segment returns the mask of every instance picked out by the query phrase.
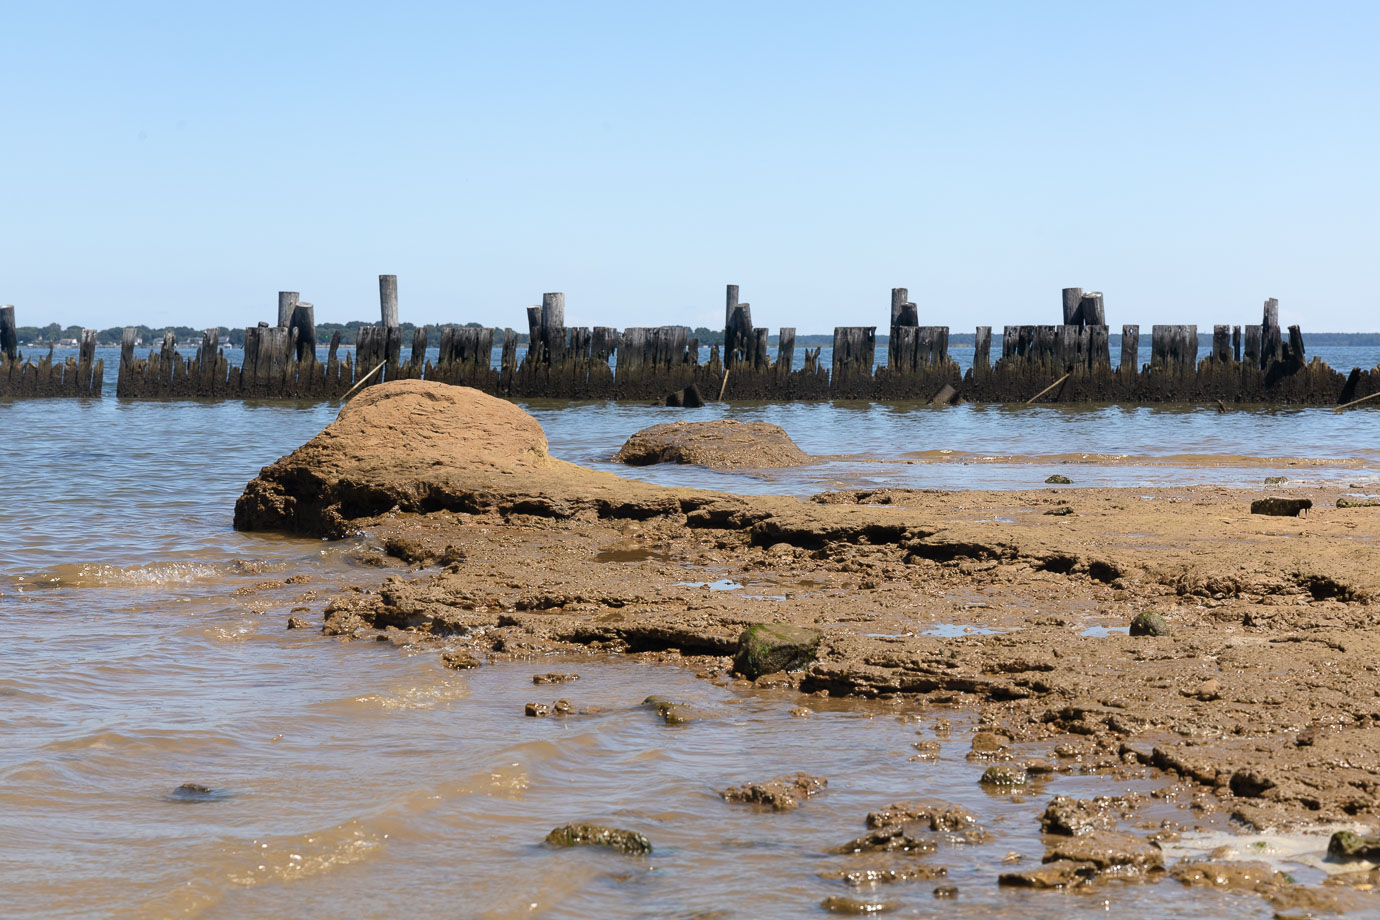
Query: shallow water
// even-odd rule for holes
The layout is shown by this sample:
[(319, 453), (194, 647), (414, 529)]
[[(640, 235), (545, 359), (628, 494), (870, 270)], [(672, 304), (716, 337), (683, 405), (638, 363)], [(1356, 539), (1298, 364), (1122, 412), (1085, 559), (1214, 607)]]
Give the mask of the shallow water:
[[(415, 654), (387, 643), (344, 643), (282, 628), (293, 609), (315, 624), (330, 593), (377, 575), (354, 562), (359, 545), (236, 533), (229, 528), (233, 499), (258, 468), (310, 437), (334, 416), (334, 408), (201, 403), (137, 404), (108, 400), (0, 404), (0, 618), (9, 640), (0, 647), (0, 914), (9, 917), (590, 917), (823, 916), (822, 900), (835, 894), (896, 903), (899, 917), (1158, 917), (1184, 913), (1185, 893), (1177, 884), (1100, 889), (1094, 897), (1001, 890), (992, 881), (1013, 851), (1028, 865), (1042, 854), (1035, 817), (1049, 796), (1120, 793), (1127, 784), (1096, 777), (1057, 777), (1022, 796), (989, 796), (975, 783), (985, 764), (967, 762), (969, 724), (962, 713), (898, 703), (804, 700), (812, 715), (794, 717), (795, 694), (715, 686), (680, 668), (607, 658), (491, 665), (469, 673), (443, 669), (434, 650)], [(845, 442), (854, 459), (831, 461), (832, 478), (901, 485), (917, 466), (956, 486), (979, 474), (1013, 486), (1043, 478), (1040, 463), (904, 463), (907, 454), (936, 447), (1038, 455), (1052, 424), (1062, 425), (1061, 452), (1116, 439), (1145, 456), (1181, 453), (1218, 419), (1173, 415), (817, 407), (733, 409), (784, 424), (809, 452), (826, 453)], [(889, 862), (832, 855), (827, 851), (864, 832), (864, 814), (898, 799), (933, 796), (969, 806), (994, 837), (978, 847), (947, 844), (920, 862), (948, 867), (948, 879), (853, 891), (820, 873)], [(601, 404), (562, 411), (534, 405), (558, 456), (587, 462), (665, 412)], [(1272, 426), (1336, 456), (1362, 456), (1378, 442), (1360, 414), (1334, 430), (1327, 416), (1258, 414), (1238, 434)], [(829, 789), (793, 812), (778, 815), (720, 801), (714, 790), (803, 770), (829, 778)], [(556, 824), (599, 820), (646, 833), (656, 849), (650, 858), (546, 849), (541, 840)], [(813, 490), (820, 479), (698, 473), (681, 468), (649, 473), (660, 480), (774, 491)], [(1270, 917), (1256, 897), (1194, 893), (1191, 914), (1202, 917)], [(704, 718), (670, 727), (638, 704), (651, 692), (689, 701)], [(564, 718), (524, 719), (523, 703), (561, 698), (603, 711)], [(533, 687), (530, 676), (549, 669), (581, 673), (577, 682)], [(1304, 879), (1325, 835), (1288, 858)], [(914, 741), (940, 740), (937, 762), (911, 761)], [(1157, 803), (1151, 817), (1190, 821), (1179, 800)], [(935, 885), (957, 885), (958, 899), (936, 901)], [(184, 782), (208, 786), (210, 795), (175, 793)], [(949, 736), (932, 731), (939, 716), (955, 720)], [(1268, 436), (1230, 449), (1257, 454)], [(1143, 792), (1166, 785), (1149, 778), (1130, 784)], [(1216, 466), (1183, 466), (1207, 480)]]

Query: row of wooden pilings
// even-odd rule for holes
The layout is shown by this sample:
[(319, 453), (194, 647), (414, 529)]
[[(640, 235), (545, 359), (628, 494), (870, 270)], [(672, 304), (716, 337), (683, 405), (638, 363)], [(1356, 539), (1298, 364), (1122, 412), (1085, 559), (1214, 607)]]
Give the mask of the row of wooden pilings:
[[(972, 365), (965, 375), (949, 355), (949, 327), (919, 325), (919, 312), (905, 288), (892, 289), (890, 337), (886, 365), (876, 368), (876, 327), (835, 327), (831, 366), (821, 366), (819, 348), (805, 348), (796, 368), (794, 327), (780, 328), (773, 356), (767, 328), (753, 326), (750, 303), (740, 302), (738, 285), (726, 287), (724, 347), (711, 346), (707, 362), (700, 362), (700, 344), (687, 327), (566, 327), (564, 294), (549, 293), (526, 311), (529, 346), (519, 360), (514, 330), (504, 330), (500, 360), (492, 366), (495, 329), (471, 326), (440, 327), (437, 361), (427, 360), (428, 329), (416, 328), (408, 360), (403, 360), (396, 275), (379, 276), (380, 324), (361, 328), (353, 352), (332, 335), (324, 362), (318, 358), (313, 306), (294, 292), (279, 292), (277, 324), (247, 329), (242, 363), (228, 362), (216, 330), (207, 330), (194, 356), (183, 357), (170, 333), (145, 359), (135, 355), (135, 329), (125, 329), (116, 394), (130, 398), (339, 399), (357, 386), (392, 379), (426, 378), (519, 398), (667, 400), (675, 403), (692, 386), (697, 398), (778, 401), (827, 399), (1021, 402), (1038, 393), (1046, 402), (1183, 403), (1337, 405), (1380, 392), (1380, 368), (1342, 375), (1316, 359), (1307, 362), (1300, 328), (1279, 329), (1277, 300), (1267, 300), (1260, 325), (1214, 327), (1212, 352), (1199, 362), (1196, 325), (1154, 325), (1148, 364), (1139, 365), (1139, 326), (1122, 326), (1120, 367), (1113, 369), (1102, 293), (1073, 288), (1062, 290), (1062, 324), (1005, 326), (1000, 357), (993, 361), (991, 326), (977, 326)], [(90, 363), (95, 333), (83, 337), (82, 357), (59, 367), (20, 363), (14, 345), (13, 308), (0, 314), (0, 395), (99, 395), (101, 362)]]
[(0, 397), (43, 397), (47, 396), (84, 397), (99, 397), (101, 393), (104, 371), (104, 361), (95, 357), (96, 330), (84, 329), (78, 344), (78, 354), (58, 363), (54, 361), (54, 348), (50, 345), (47, 355), (39, 358), (37, 363), (19, 353), (15, 311), (12, 305), (0, 306)]

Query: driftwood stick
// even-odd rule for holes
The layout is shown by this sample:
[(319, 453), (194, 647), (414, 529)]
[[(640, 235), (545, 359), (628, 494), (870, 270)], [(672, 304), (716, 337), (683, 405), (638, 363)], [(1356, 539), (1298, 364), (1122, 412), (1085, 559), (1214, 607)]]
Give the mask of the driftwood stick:
[(382, 370), (385, 364), (381, 363), (377, 365), (363, 377), (348, 391), (342, 396), (341, 401), (346, 401), (371, 378)]
[(1070, 377), (1072, 372), (1070, 371), (1061, 377), (1053, 383), (1029, 399), (1026, 404), (1029, 405), (1035, 402), (1040, 398), (1053, 390)]
[(729, 373), (729, 369), (725, 369), (722, 380), (721, 387), (719, 392), (718, 401), (723, 401), (724, 394)]
[(1336, 412), (1376, 398), (1380, 396), (1380, 391), (1371, 394), (1336, 407)]

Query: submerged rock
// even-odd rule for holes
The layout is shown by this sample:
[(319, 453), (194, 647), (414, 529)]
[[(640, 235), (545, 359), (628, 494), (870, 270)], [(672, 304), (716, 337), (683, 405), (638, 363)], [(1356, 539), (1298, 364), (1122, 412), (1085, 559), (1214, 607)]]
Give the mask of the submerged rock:
[(544, 840), (549, 845), (561, 848), (584, 845), (606, 847), (628, 855), (644, 855), (652, 852), (652, 846), (646, 837), (642, 834), (626, 830), (591, 824), (569, 824), (552, 830)]
[(1048, 477), (1045, 481), (1046, 484), (1071, 484), (1072, 480), (1066, 476), (1059, 474), (1055, 474)]
[(1107, 813), (1110, 800), (1082, 800), (1060, 795), (1051, 799), (1040, 819), (1041, 830), (1045, 833), (1058, 835), (1079, 836), (1110, 828), (1115, 825), (1115, 818)]
[(441, 656), (442, 663), (447, 667), (453, 669), (473, 669), (481, 666), (481, 661), (471, 653), (462, 649), (444, 651)]
[(947, 868), (943, 866), (916, 865), (900, 868), (841, 870), (821, 874), (822, 879), (842, 881), (853, 887), (858, 887), (901, 882), (933, 880), (947, 876)]
[(820, 904), (823, 908), (833, 913), (856, 915), (865, 915), (892, 911), (899, 907), (898, 902), (881, 902), (871, 901), (836, 895), (825, 898)]
[(735, 671), (750, 679), (755, 679), (761, 675), (803, 667), (816, 657), (822, 633), (809, 628), (780, 623), (752, 625), (741, 634), (733, 665)]
[(656, 695), (652, 695), (643, 700), (643, 706), (656, 712), (667, 725), (680, 725), (694, 720), (696, 717), (691, 706), (686, 703), (672, 700)]
[(805, 799), (823, 790), (827, 785), (827, 779), (802, 773), (764, 783), (753, 783), (721, 790), (719, 794), (728, 801), (765, 805), (776, 811), (793, 810)]
[(693, 464), (721, 470), (753, 468), (778, 468), (807, 464), (810, 459), (790, 438), (781, 427), (767, 423), (723, 419), (703, 422), (681, 422), (652, 426), (635, 433), (614, 456), (614, 461), (631, 465), (647, 465), (659, 463)]
[(981, 785), (999, 788), (1010, 788), (1023, 786), (1027, 784), (1028, 778), (1026, 770), (1020, 767), (1003, 764), (999, 764), (990, 767), (983, 773), (979, 781)]

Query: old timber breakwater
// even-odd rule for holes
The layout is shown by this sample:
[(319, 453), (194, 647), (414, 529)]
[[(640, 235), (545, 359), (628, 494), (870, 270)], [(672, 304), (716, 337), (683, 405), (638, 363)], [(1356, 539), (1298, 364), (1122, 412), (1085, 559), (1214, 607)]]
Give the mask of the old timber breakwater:
[[(340, 399), (359, 386), (396, 379), (426, 379), (465, 385), (510, 398), (661, 400), (673, 405), (696, 405), (708, 399), (778, 401), (845, 400), (1012, 403), (1228, 404), (1344, 407), (1380, 404), (1380, 366), (1343, 374), (1307, 354), (1299, 326), (1279, 327), (1277, 300), (1266, 300), (1260, 325), (1214, 325), (1212, 351), (1199, 361), (1196, 325), (1154, 325), (1148, 363), (1139, 362), (1140, 327), (1122, 326), (1119, 366), (1111, 363), (1111, 340), (1101, 293), (1069, 287), (1062, 292), (1062, 324), (1004, 326), (999, 357), (992, 357), (992, 326), (976, 326), (972, 366), (964, 373), (949, 355), (949, 327), (920, 325), (918, 309), (904, 288), (892, 289), (886, 364), (876, 367), (876, 326), (835, 326), (830, 366), (822, 365), (819, 348), (804, 348), (797, 363), (794, 327), (781, 327), (773, 356), (767, 327), (753, 326), (750, 304), (738, 302), (738, 285), (726, 286), (724, 347), (713, 345), (702, 363), (700, 344), (687, 326), (626, 328), (565, 326), (563, 293), (549, 293), (526, 310), (528, 347), (520, 359), (513, 329), (503, 330), (500, 361), (491, 360), (497, 329), (468, 326), (440, 326), (436, 361), (427, 360), (428, 327), (415, 330), (408, 359), (403, 358), (396, 275), (379, 278), (381, 323), (361, 328), (353, 353), (333, 334), (324, 362), (318, 357), (314, 307), (294, 292), (279, 292), (277, 324), (247, 328), (241, 364), (228, 360), (217, 330), (208, 330), (194, 356), (182, 355), (171, 333), (143, 359), (136, 355), (136, 330), (125, 329), (116, 390), (119, 398)], [(94, 359), (95, 332), (84, 331), (79, 356), (55, 366), (51, 355), (35, 364), (18, 353), (13, 307), (0, 308), (0, 396), (100, 396), (102, 362)]]

